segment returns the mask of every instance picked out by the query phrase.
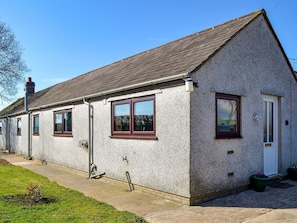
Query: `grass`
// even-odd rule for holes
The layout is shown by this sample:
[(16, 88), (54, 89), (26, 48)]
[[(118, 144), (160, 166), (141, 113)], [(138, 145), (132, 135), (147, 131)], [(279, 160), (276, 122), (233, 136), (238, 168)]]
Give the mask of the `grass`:
[[(69, 222), (82, 223), (89, 222), (120, 223), (144, 223), (145, 221), (140, 217), (125, 211), (119, 211), (107, 204), (85, 196), (81, 193), (61, 186), (54, 182), (47, 179), (47, 178), (34, 173), (28, 170), (17, 166), (13, 166), (3, 160), (0, 159), (0, 223), (6, 223), (10, 222), (17, 223), (27, 223), (63, 222)], [(48, 202), (33, 203), (23, 202), (22, 199), (28, 199), (28, 187), (31, 183), (41, 185), (42, 195)]]

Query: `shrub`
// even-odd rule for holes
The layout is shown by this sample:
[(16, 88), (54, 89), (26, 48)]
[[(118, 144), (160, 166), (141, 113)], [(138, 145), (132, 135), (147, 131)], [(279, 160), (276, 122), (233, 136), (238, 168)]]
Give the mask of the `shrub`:
[(32, 181), (27, 188), (28, 192), (28, 196), (30, 196), (33, 201), (36, 202), (40, 201), (42, 198), (42, 185), (38, 184), (34, 184)]

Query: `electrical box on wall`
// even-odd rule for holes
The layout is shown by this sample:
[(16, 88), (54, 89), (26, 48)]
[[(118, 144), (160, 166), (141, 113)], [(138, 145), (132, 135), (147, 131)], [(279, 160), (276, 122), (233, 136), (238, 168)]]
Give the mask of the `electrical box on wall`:
[(79, 147), (86, 148), (88, 148), (88, 141), (86, 140), (80, 140), (79, 143)]

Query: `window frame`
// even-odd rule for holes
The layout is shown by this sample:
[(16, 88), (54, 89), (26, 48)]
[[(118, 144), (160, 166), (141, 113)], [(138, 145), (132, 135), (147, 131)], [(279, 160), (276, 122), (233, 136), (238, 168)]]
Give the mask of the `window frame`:
[[(220, 93), (216, 93), (216, 106), (216, 112), (215, 116), (216, 116), (215, 120), (216, 136), (215, 138), (218, 139), (223, 139), (238, 138), (242, 138), (241, 135), (241, 97), (237, 95), (233, 95)], [(232, 132), (219, 132), (218, 129), (218, 99), (229, 100), (236, 101), (237, 107), (236, 115), (237, 117), (237, 127), (236, 131)]]
[(20, 126), (22, 124), (21, 121), (21, 117), (20, 117), (18, 118), (17, 119), (17, 127), (16, 125), (17, 129), (17, 135), (20, 136), (21, 136), (21, 126), (20, 127), (19, 129), (19, 124), (20, 122)]
[[(39, 120), (39, 114), (35, 114), (34, 116), (33, 114), (33, 135), (39, 135), (39, 128), (40, 120), (39, 122), (40, 118)], [(38, 116), (38, 131), (35, 131), (35, 126), (36, 122), (35, 121)]]
[[(123, 138), (144, 139), (157, 139), (156, 136), (156, 118), (155, 99), (155, 95), (150, 95), (152, 96), (148, 96), (133, 98), (116, 101), (111, 102), (111, 138)], [(135, 103), (140, 102), (144, 102), (147, 101), (153, 101), (153, 130), (151, 131), (136, 131), (135, 129), (134, 116), (134, 111)], [(124, 104), (128, 104), (130, 109), (129, 116), (129, 127), (130, 127), (129, 131), (115, 131), (115, 124), (114, 126), (115, 121), (114, 116), (115, 110), (115, 106), (119, 105), (123, 105)]]
[[(66, 136), (71, 137), (72, 135), (72, 109), (64, 109), (66, 110), (54, 111), (53, 114), (53, 126), (54, 136)], [(68, 131), (64, 129), (65, 127), (65, 120), (64, 115), (67, 113), (71, 113), (71, 131)], [(62, 114), (62, 121), (61, 126), (62, 130), (61, 131), (57, 131), (56, 128), (56, 114)]]

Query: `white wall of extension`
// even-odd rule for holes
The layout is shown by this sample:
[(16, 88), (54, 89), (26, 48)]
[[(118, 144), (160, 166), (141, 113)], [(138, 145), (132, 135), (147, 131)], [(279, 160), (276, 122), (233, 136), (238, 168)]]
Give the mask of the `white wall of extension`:
[[(263, 132), (264, 113), (263, 108), (263, 96), (270, 95), (276, 97), (278, 101), (278, 153), (278, 166), (276, 174), (285, 174), (289, 166), (296, 163), (297, 147), (296, 129), (297, 120), (293, 113), (297, 108), (297, 83), (276, 39), (264, 19), (260, 17), (241, 32), (199, 70), (193, 76), (195, 81), (199, 82), (199, 87), (191, 95), (191, 121), (196, 124), (191, 125), (191, 194), (197, 197), (221, 191), (225, 191), (249, 184), (249, 176), (264, 171)], [(215, 97), (216, 93), (221, 93), (241, 96), (240, 110), (241, 138), (235, 139), (216, 139), (216, 125), (215, 121), (216, 113), (216, 102)], [(253, 120), (254, 113), (258, 115), (258, 121)]]

